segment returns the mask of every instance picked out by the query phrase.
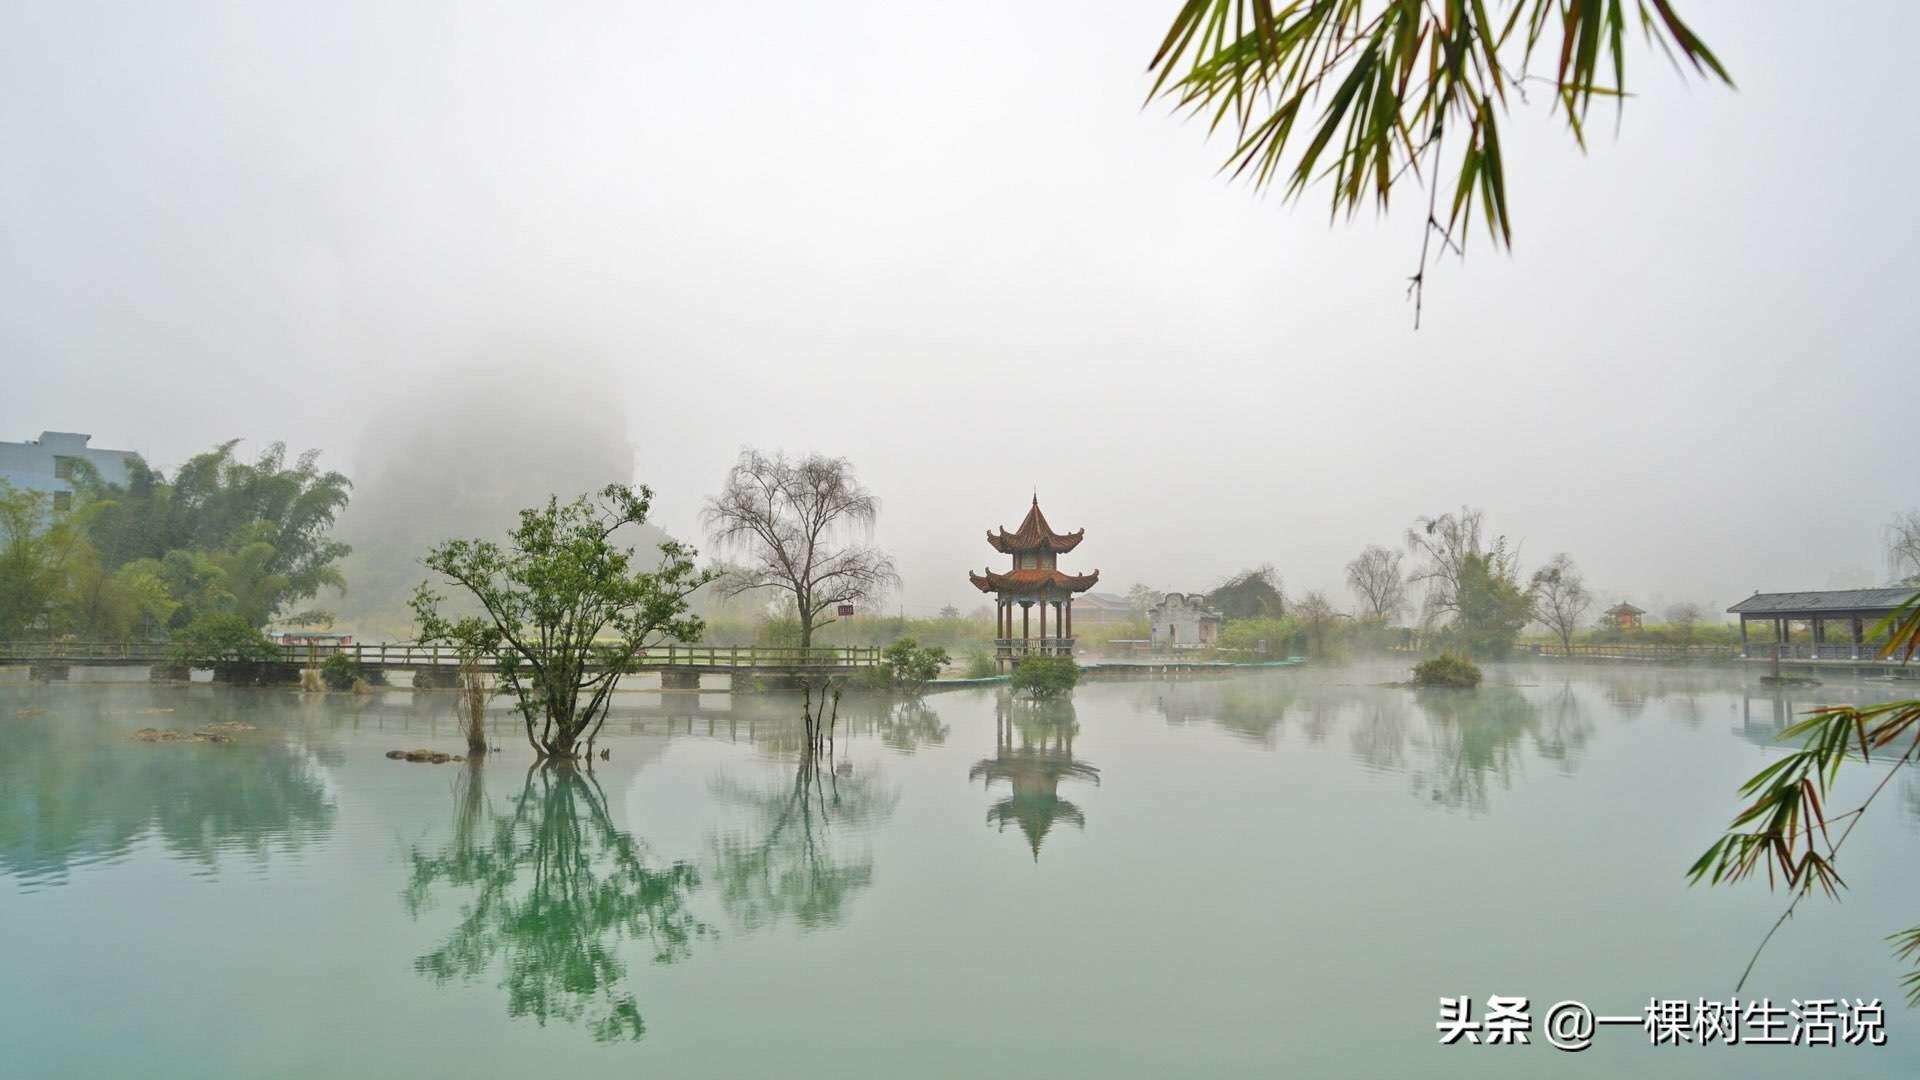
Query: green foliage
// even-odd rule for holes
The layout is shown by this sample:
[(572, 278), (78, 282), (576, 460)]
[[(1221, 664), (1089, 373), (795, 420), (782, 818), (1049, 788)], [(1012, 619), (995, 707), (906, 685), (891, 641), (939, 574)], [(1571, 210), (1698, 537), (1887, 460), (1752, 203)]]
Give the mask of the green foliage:
[(635, 550), (615, 544), (611, 536), (622, 527), (645, 523), (652, 491), (610, 484), (594, 501), (584, 496), (564, 505), (552, 497), (544, 507), (523, 510), (505, 545), (483, 540), (452, 540), (434, 547), (424, 559), (428, 568), (476, 600), (483, 614), (452, 618), (441, 614), (442, 597), (422, 582), (412, 599), (421, 642), (448, 641), (465, 656), (492, 656), (501, 684), (514, 693), (529, 743), (540, 756), (568, 759), (577, 756), (582, 736), (589, 752), (621, 675), (632, 670), (637, 653), (660, 640), (698, 641), (704, 624), (688, 612), (688, 596), (715, 576), (695, 569), (692, 550), (673, 541), (660, 545), (661, 563), (651, 572), (636, 569)]
[(168, 652), (169, 663), (205, 667), (223, 663), (269, 662), (283, 659), (282, 650), (245, 618), (233, 613), (207, 613), (174, 634)]
[(1277, 571), (1269, 564), (1242, 572), (1207, 593), (1207, 603), (1227, 620), (1244, 619), (1278, 618), (1285, 614), (1285, 599)]
[(1070, 693), (1077, 684), (1080, 672), (1074, 660), (1068, 657), (1029, 656), (1018, 662), (1010, 677), (1009, 686), (1013, 692), (1038, 699), (1052, 699)]
[(1482, 672), (1468, 657), (1448, 653), (1418, 663), (1413, 669), (1415, 685), (1426, 687), (1472, 688), (1478, 686), (1482, 680)]
[[(1115, 621), (1082, 621), (1076, 612), (1073, 628), (1077, 650), (1084, 652), (1098, 652), (1116, 640), (1145, 640), (1151, 637), (1150, 623), (1144, 618)], [(986, 626), (991, 637), (991, 623)]]
[(971, 679), (979, 679), (990, 678), (998, 674), (997, 663), (993, 657), (985, 653), (974, 653), (969, 656), (964, 676)]
[[(1800, 739), (1802, 745), (1752, 776), (1738, 791), (1747, 804), (1733, 819), (1727, 830), (1686, 871), (1693, 883), (1730, 884), (1745, 880), (1764, 868), (1770, 886), (1782, 882), (1795, 893), (1780, 921), (1784, 924), (1804, 897), (1816, 889), (1833, 898), (1845, 884), (1836, 867), (1837, 854), (1862, 816), (1899, 771), (1920, 756), (1920, 700), (1905, 700), (1864, 707), (1840, 706), (1819, 708), (1780, 734), (1782, 739)], [(1887, 766), (1863, 802), (1846, 812), (1830, 812), (1829, 799), (1843, 762), (1856, 754), (1861, 763), (1881, 762)], [(1905, 960), (1920, 960), (1920, 927), (1892, 934), (1896, 955)], [(1903, 977), (1911, 1002), (1920, 1006), (1920, 969)], [(1897, 640), (1888, 642), (1889, 654), (1901, 647)]]
[(278, 611), (327, 587), (345, 589), (336, 564), (348, 549), (328, 538), (334, 516), (346, 505), (349, 482), (340, 473), (318, 471), (313, 452), (289, 466), (278, 443), (252, 463), (234, 461), (231, 442), (186, 462), (172, 483), (135, 458), (125, 485), (108, 485), (90, 468), (80, 469), (73, 478), (78, 496), (70, 508), (54, 507), (46, 493), (17, 491), (0, 482), (0, 637), (42, 633), (118, 641), (160, 637), (212, 614), (232, 614), (260, 628)]
[(1266, 657), (1283, 658), (1289, 655), (1293, 644), (1300, 631), (1297, 621), (1289, 617), (1242, 619), (1229, 622), (1220, 630), (1216, 643), (1222, 649), (1257, 653), (1262, 642), (1266, 644)]
[[(1433, 231), (1457, 251), (1477, 211), (1495, 245), (1510, 244), (1512, 232), (1499, 125), (1512, 100), (1529, 100), (1522, 80), (1548, 83), (1545, 100), (1566, 120), (1577, 143), (1584, 146), (1588, 111), (1594, 95), (1625, 101), (1626, 1), (1571, 3), (1560, 0), (1451, 0), (1435, 3), (1352, 0), (1186, 0), (1149, 65), (1159, 73), (1152, 92), (1236, 135), (1227, 170), (1262, 187), (1281, 180), (1290, 198), (1320, 178), (1332, 182), (1332, 214), (1354, 213), (1368, 200), (1385, 209), (1394, 185), (1410, 175), (1431, 199), (1421, 266)], [(1669, 0), (1634, 0), (1647, 41), (1723, 81), (1731, 80), (1715, 55), (1680, 19)]]
[(1457, 646), (1471, 656), (1492, 659), (1504, 657), (1510, 650), (1520, 631), (1533, 617), (1533, 596), (1521, 587), (1508, 561), (1498, 559), (1490, 554), (1469, 554), (1460, 561), (1456, 617), (1449, 634)]
[(284, 444), (274, 443), (250, 463), (235, 458), (236, 439), (187, 460), (170, 481), (136, 459), (125, 486), (102, 484), (95, 475), (77, 482), (93, 513), (85, 531), (107, 569), (150, 560), (165, 564), (175, 610), (171, 622), (178, 627), (209, 611), (233, 612), (262, 627), (278, 612), (329, 588), (345, 591), (338, 565), (350, 548), (331, 538), (331, 527), (348, 502), (352, 484), (343, 474), (318, 468), (318, 451), (307, 451), (289, 465)]
[(910, 638), (904, 638), (882, 649), (878, 664), (859, 673), (855, 684), (867, 688), (902, 690), (915, 689), (938, 677), (941, 670), (950, 660), (945, 649), (938, 647), (923, 647)]
[(53, 509), (50, 497), (42, 492), (16, 489), (0, 480), (0, 636), (17, 637), (33, 632), (51, 635), (65, 628), (58, 625), (58, 611), (68, 592), (72, 572), (85, 555), (83, 519), (71, 511)]
[(321, 680), (329, 690), (342, 691), (353, 689), (356, 681), (364, 677), (361, 667), (349, 654), (336, 652), (328, 656), (321, 664), (319, 669)]

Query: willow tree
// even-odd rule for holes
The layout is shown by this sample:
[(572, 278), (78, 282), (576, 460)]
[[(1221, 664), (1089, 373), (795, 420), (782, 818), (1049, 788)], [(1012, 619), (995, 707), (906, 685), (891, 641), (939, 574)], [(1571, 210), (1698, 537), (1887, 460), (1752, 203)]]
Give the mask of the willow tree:
[(835, 621), (840, 606), (871, 602), (898, 581), (890, 556), (866, 542), (877, 519), (878, 501), (859, 481), (847, 459), (814, 454), (795, 461), (747, 448), (729, 472), (721, 492), (707, 503), (705, 518), (716, 545), (742, 555), (745, 561), (730, 575), (725, 587), (730, 595), (768, 588), (793, 600), (799, 621), (801, 648), (810, 647), (815, 631)]
[(1185, 0), (1149, 66), (1158, 75), (1151, 93), (1234, 134), (1234, 146), (1223, 168), (1262, 187), (1281, 182), (1289, 199), (1322, 178), (1332, 187), (1331, 212), (1350, 216), (1369, 200), (1385, 211), (1394, 188), (1411, 179), (1427, 196), (1418, 268), (1410, 278), (1416, 325), (1428, 261), (1435, 245), (1459, 253), (1476, 216), (1497, 247), (1512, 243), (1500, 125), (1510, 106), (1538, 92), (1583, 149), (1594, 97), (1625, 101), (1629, 12), (1647, 43), (1701, 74), (1732, 83), (1721, 62), (1664, 0)]
[(584, 496), (564, 505), (550, 497), (545, 507), (523, 510), (505, 545), (483, 540), (453, 540), (434, 547), (425, 558), (426, 566), (469, 595), (481, 614), (452, 617), (441, 614), (442, 597), (423, 582), (412, 599), (421, 643), (450, 642), (461, 655), (492, 658), (502, 685), (513, 694), (530, 744), (542, 759), (578, 758), (581, 745), (590, 753), (616, 686), (647, 646), (664, 640), (697, 641), (703, 621), (689, 614), (688, 596), (713, 577), (694, 568), (694, 550), (672, 541), (660, 544), (658, 566), (642, 570), (634, 548), (620, 546), (613, 537), (621, 528), (645, 524), (652, 491), (611, 484), (594, 499)]

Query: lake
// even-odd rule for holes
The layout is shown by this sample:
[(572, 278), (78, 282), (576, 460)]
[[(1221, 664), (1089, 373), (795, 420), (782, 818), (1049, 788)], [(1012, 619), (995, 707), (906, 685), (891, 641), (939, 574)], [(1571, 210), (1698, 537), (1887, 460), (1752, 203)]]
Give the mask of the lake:
[[(485, 765), (397, 763), (389, 749), (463, 749), (449, 693), (385, 691), (369, 696), (128, 683), (0, 685), (0, 1051), (7, 1076), (997, 1076), (1610, 1076), (1920, 1076), (1920, 1030), (1884, 936), (1920, 921), (1920, 780), (1896, 779), (1842, 850), (1843, 900), (1810, 899), (1767, 949), (1743, 997), (1883, 999), (1885, 1046), (1651, 1046), (1641, 1027), (1601, 1026), (1584, 1054), (1555, 1050), (1538, 1030), (1548, 1005), (1571, 998), (1604, 1015), (1641, 1014), (1651, 998), (1724, 998), (1787, 898), (1759, 884), (1693, 889), (1683, 873), (1736, 809), (1736, 785), (1778, 754), (1775, 733), (1808, 706), (1914, 696), (1920, 685), (1835, 676), (1819, 689), (1763, 690), (1756, 670), (1494, 666), (1479, 691), (1423, 692), (1380, 686), (1396, 668), (1306, 668), (1207, 679), (1089, 682), (1058, 706), (1008, 702), (997, 689), (949, 690), (912, 703), (845, 697), (830, 754), (803, 764), (798, 696), (624, 693), (590, 771), (530, 771), (531, 751), (504, 710)], [(1527, 1046), (1439, 1045), (1439, 997), (1528, 996), (1536, 1031)], [(224, 742), (144, 742), (133, 731), (247, 724)], [(1865, 794), (1880, 766), (1849, 764), (1835, 808)]]

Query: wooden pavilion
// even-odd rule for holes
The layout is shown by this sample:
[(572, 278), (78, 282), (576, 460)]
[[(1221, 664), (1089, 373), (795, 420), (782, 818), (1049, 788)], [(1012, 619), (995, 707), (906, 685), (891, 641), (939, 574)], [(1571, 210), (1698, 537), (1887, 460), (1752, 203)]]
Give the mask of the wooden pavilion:
[[(1872, 633), (1872, 628), (1917, 592), (1912, 585), (1882, 588), (1753, 594), (1726, 610), (1739, 616), (1741, 654), (1786, 659), (1837, 660), (1873, 660), (1886, 638)], [(1764, 628), (1757, 643), (1752, 640), (1750, 625)], [(1834, 623), (1845, 627), (1844, 636), (1833, 635)], [(1804, 628), (1796, 640), (1796, 624)]]
[(1623, 601), (1603, 613), (1611, 620), (1617, 629), (1640, 629), (1643, 623), (1644, 610)]
[[(1066, 656), (1073, 655), (1072, 604), (1074, 594), (1089, 590), (1098, 582), (1099, 570), (1083, 575), (1066, 574), (1057, 568), (1057, 555), (1073, 551), (1084, 537), (1084, 529), (1065, 534), (1053, 532), (1037, 504), (1037, 494), (1025, 518), (1013, 533), (1003, 528), (987, 532), (987, 542), (996, 550), (1013, 558), (1010, 570), (1001, 573), (988, 568), (981, 574), (969, 573), (970, 580), (981, 592), (996, 594), (996, 654), (1000, 666), (1008, 666), (1029, 655)], [(1053, 608), (1055, 636), (1048, 635), (1048, 607)], [(1038, 637), (1033, 636), (1033, 609), (1038, 606)], [(1014, 633), (1014, 607), (1020, 608), (1018, 637)]]

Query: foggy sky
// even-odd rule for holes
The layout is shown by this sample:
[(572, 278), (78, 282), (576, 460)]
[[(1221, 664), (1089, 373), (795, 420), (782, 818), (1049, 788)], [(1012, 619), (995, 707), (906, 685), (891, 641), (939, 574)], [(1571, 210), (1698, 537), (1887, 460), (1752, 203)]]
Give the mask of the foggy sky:
[[(522, 349), (524, 378), (623, 410), (635, 477), (655, 487), (658, 525), (702, 544), (697, 512), (743, 444), (849, 456), (883, 502), (877, 540), (897, 555), (908, 613), (979, 602), (964, 574), (1001, 561), (981, 533), (1017, 523), (1035, 489), (1056, 527), (1089, 531), (1070, 568), (1102, 570), (1102, 587), (1203, 588), (1261, 561), (1347, 605), (1341, 566), (1367, 542), (1396, 545), (1413, 516), (1474, 504), (1536, 564), (1568, 550), (1607, 598), (1728, 604), (1752, 591), (1874, 581), (1884, 520), (1920, 503), (1920, 470), (1899, 436), (1915, 407), (1915, 129), (1904, 88), (1920, 7), (1691, 0), (1680, 6), (1738, 79), (1738, 91), (1679, 78), (1655, 52), (1636, 51), (1624, 123), (1597, 122), (1584, 158), (1538, 99), (1507, 122), (1513, 254), (1473, 237), (1467, 262), (1436, 271), (1418, 333), (1404, 297), (1425, 203), (1409, 188), (1391, 216), (1329, 226), (1323, 190), (1294, 207), (1216, 175), (1224, 143), (1143, 100), (1146, 62), (1178, 4), (1169, 0), (1109, 4), (369, 4), (11, 4), (0, 19), (0, 439), (77, 429), (164, 466), (228, 436), (326, 448), (325, 461), (362, 477), (382, 470), (370, 426), (432, 405), (437, 372)], [(541, 415), (532, 434), (564, 441), (576, 434)], [(497, 394), (498, 423), (517, 423), (512, 392)]]

